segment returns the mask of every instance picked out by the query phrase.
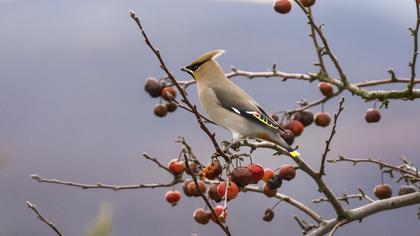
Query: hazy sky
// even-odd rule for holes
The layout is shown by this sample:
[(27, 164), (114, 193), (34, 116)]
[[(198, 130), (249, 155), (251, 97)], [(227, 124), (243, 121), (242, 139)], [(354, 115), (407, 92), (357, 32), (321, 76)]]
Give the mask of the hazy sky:
[[(306, 20), (296, 6), (288, 16), (274, 13), (270, 1), (154, 0), (73, 0), (0, 0), (0, 155), (8, 160), (5, 166), (0, 167), (0, 236), (55, 235), (23, 204), (26, 199), (34, 202), (47, 217), (55, 222), (66, 235), (82, 235), (93, 220), (102, 202), (110, 202), (115, 210), (113, 235), (217, 235), (221, 232), (215, 224), (201, 226), (192, 221), (192, 211), (204, 205), (201, 200), (184, 198), (174, 209), (164, 201), (164, 194), (168, 189), (122, 191), (87, 190), (37, 183), (30, 179), (30, 174), (87, 183), (131, 184), (169, 181), (171, 177), (146, 160), (139, 158), (142, 152), (146, 152), (165, 163), (176, 156), (179, 148), (173, 141), (182, 134), (190, 141), (202, 162), (208, 162), (212, 151), (211, 143), (201, 132), (190, 114), (179, 111), (163, 119), (155, 118), (151, 110), (158, 101), (149, 97), (143, 90), (145, 77), (163, 75), (156, 60), (145, 45), (128, 13), (131, 8), (140, 16), (148, 34), (163, 54), (170, 68), (179, 79), (191, 79), (180, 69), (208, 49), (223, 48), (228, 52), (217, 60), (227, 72), (232, 64), (241, 69), (264, 71), (276, 62), (279, 69), (289, 72), (314, 72), (315, 56)], [(313, 10), (318, 21), (326, 24), (325, 33), (351, 81), (358, 81), (387, 78), (387, 69), (393, 66), (398, 76), (407, 77), (412, 44), (407, 27), (415, 23), (415, 9), (412, 0), (392, 1), (362, 0), (348, 1), (319, 0)], [(382, 112), (382, 122), (368, 126), (363, 118), (364, 111), (372, 105), (346, 93), (347, 100), (330, 156), (341, 154), (353, 157), (377, 157), (397, 164), (400, 156), (405, 156), (419, 165), (418, 155), (420, 106), (419, 101), (399, 102), (391, 101), (389, 109)], [(257, 194), (248, 193), (231, 202), (228, 222), (234, 235), (299, 235), (300, 230), (292, 217), (301, 213), (286, 204), (278, 205), (275, 218), (270, 224), (261, 220), (264, 210), (276, 201)], [(259, 79), (235, 78), (235, 82), (251, 94), (270, 112), (294, 108), (298, 99), (316, 99), (320, 96), (316, 83)], [(420, 233), (420, 224), (416, 217), (417, 207), (413, 206), (391, 212), (384, 212), (364, 220), (362, 224), (353, 223), (339, 230), (338, 235), (416, 235)], [(359, 185), (371, 194), (371, 189), (381, 181), (377, 166), (327, 165), (327, 181), (338, 195), (344, 192), (355, 193)], [(295, 181), (285, 184), (280, 191), (306, 203), (327, 218), (333, 216), (333, 210), (325, 204), (314, 205), (310, 201), (319, 196), (312, 180), (299, 173)], [(317, 168), (329, 130), (311, 126), (296, 140), (304, 159)], [(270, 151), (257, 151), (253, 160), (274, 169), (289, 161), (285, 158), (273, 158)], [(230, 139), (230, 133), (211, 125), (219, 140)], [(326, 111), (333, 112), (337, 110), (337, 98), (325, 105)], [(190, 92), (192, 101), (197, 102), (196, 91), (193, 86)], [(394, 193), (398, 191), (398, 184), (393, 184)], [(351, 207), (361, 205), (356, 201)]]

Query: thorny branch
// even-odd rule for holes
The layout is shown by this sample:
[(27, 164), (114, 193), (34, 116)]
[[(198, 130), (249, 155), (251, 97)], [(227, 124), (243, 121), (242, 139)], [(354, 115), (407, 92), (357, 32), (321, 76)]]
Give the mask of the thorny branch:
[[(346, 204), (350, 204), (350, 200), (353, 199), (357, 199), (361, 201), (364, 199), (365, 199), (370, 202), (371, 202), (375, 201), (367, 195), (361, 188), (358, 188), (358, 189), (360, 193), (358, 194), (351, 194), (343, 193), (343, 195), (342, 197), (338, 197), (337, 200), (345, 202)], [(324, 197), (320, 197), (320, 198), (315, 199), (311, 202), (315, 203), (328, 202), (330, 201), (328, 199)]]
[(365, 159), (359, 159), (347, 158), (341, 155), (340, 155), (338, 159), (330, 160), (327, 161), (331, 163), (346, 162), (350, 162), (354, 165), (358, 164), (359, 163), (370, 163), (378, 165), (380, 169), (387, 168), (400, 172), (401, 174), (409, 177), (415, 181), (420, 181), (420, 171), (413, 167), (406, 164), (404, 164), (397, 166), (384, 162), (380, 160), (376, 160), (371, 158)]
[(324, 46), (323, 49), (324, 50), (320, 53), (324, 53), (328, 55), (336, 68), (339, 74), (340, 79), (345, 86), (348, 82), (345, 73), (337, 59), (330, 48), (329, 44), (327, 40), (322, 31), (322, 27), (317, 25), (315, 22), (311, 12), (304, 7), (300, 1), (301, 0), (294, 0), (299, 6), (308, 18), (308, 22), (311, 26), (311, 27), (317, 34), (320, 38)]
[(334, 118), (333, 125), (329, 138), (324, 142), (326, 143), (324, 153), (323, 151), (322, 157), (320, 169), (319, 174), (321, 176), (325, 175), (325, 163), (327, 155), (330, 150), (329, 146), (330, 146), (332, 139), (334, 136), (336, 132), (337, 121), (339, 116), (344, 109), (344, 106), (343, 106), (345, 98), (343, 97), (340, 99), (338, 112), (335, 115), (334, 113)]
[[(329, 76), (327, 70), (326, 66), (324, 62), (323, 55), (324, 48), (319, 45), (315, 31), (316, 30), (312, 27), (310, 27), (311, 29), (310, 37), (312, 38), (313, 44), (316, 51), (319, 62), (314, 64), (320, 67), (321, 71), (322, 74), (327, 77)], [(308, 11), (311, 17), (312, 17), (312, 11), (310, 7), (308, 10)]]
[(63, 236), (63, 234), (57, 227), (54, 223), (48, 220), (40, 213), (35, 204), (31, 203), (30, 201), (26, 201), (25, 204), (36, 214), (39, 219), (50, 227), (57, 235), (62, 236)]
[(420, 12), (419, 5), (417, 1), (418, 0), (414, 0), (416, 7), (416, 25), (414, 29), (410, 28), (409, 29), (410, 32), (413, 37), (413, 54), (412, 59), (409, 65), (411, 72), (410, 82), (408, 86), (408, 90), (409, 92), (413, 92), (414, 87), (415, 83), (414, 84), (416, 73), (416, 65), (418, 53), (418, 36), (420, 24)]
[(37, 181), (40, 183), (49, 183), (69, 186), (76, 187), (83, 189), (83, 190), (88, 189), (108, 189), (116, 191), (121, 190), (133, 189), (150, 188), (170, 187), (178, 183), (182, 182), (182, 180), (180, 179), (175, 178), (172, 182), (164, 183), (145, 184), (125, 185), (112, 185), (99, 183), (93, 184), (84, 184), (75, 182), (58, 180), (59, 179), (49, 179), (41, 177), (37, 175), (31, 175), (32, 179)]

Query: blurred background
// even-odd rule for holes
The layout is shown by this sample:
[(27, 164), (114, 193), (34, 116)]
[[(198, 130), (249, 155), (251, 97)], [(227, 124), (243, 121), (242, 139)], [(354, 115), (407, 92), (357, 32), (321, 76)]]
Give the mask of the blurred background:
[[(202, 162), (209, 162), (213, 147), (191, 115), (180, 110), (163, 118), (154, 117), (152, 110), (158, 100), (150, 98), (142, 89), (147, 76), (163, 77), (156, 59), (145, 45), (137, 27), (127, 13), (132, 8), (140, 17), (149, 36), (162, 53), (169, 67), (179, 79), (191, 79), (180, 68), (207, 50), (222, 48), (228, 52), (218, 59), (226, 72), (230, 66), (253, 71), (266, 71), (276, 62), (279, 70), (290, 72), (313, 72), (318, 69), (311, 65), (316, 58), (305, 17), (295, 4), (290, 14), (280, 16), (272, 10), (272, 1), (148, 0), (0, 0), (0, 236), (55, 235), (23, 203), (31, 200), (47, 218), (55, 222), (65, 235), (84, 235), (105, 201), (113, 210), (113, 235), (222, 235), (216, 224), (199, 225), (192, 220), (194, 208), (204, 207), (202, 200), (183, 197), (174, 209), (163, 198), (168, 189), (112, 191), (108, 190), (83, 190), (71, 187), (37, 183), (30, 178), (31, 174), (83, 183), (132, 184), (171, 181), (171, 176), (140, 156), (143, 151), (165, 163), (178, 155), (179, 147), (174, 142), (180, 134), (189, 141)], [(334, 51), (352, 82), (388, 78), (387, 70), (392, 66), (400, 78), (409, 76), (408, 64), (412, 54), (412, 40), (406, 27), (415, 23), (415, 6), (412, 0), (395, 1), (361, 0), (348, 1), (318, 0), (313, 9), (317, 22), (326, 24), (325, 31)], [(375, 157), (397, 164), (404, 155), (419, 166), (420, 101), (391, 101), (389, 109), (382, 111), (382, 121), (376, 124), (366, 124), (363, 113), (373, 105), (345, 92), (347, 98), (329, 158), (335, 158), (340, 154), (357, 158)], [(262, 221), (263, 211), (277, 202), (260, 194), (246, 193), (231, 202), (228, 223), (233, 235), (300, 235), (300, 229), (292, 215), (303, 215), (283, 202), (275, 210), (276, 217), (269, 223)], [(298, 99), (314, 100), (321, 96), (315, 83), (300, 81), (282, 82), (278, 79), (248, 79), (238, 77), (233, 80), (256, 98), (268, 112), (294, 108)], [(381, 213), (339, 229), (336, 235), (420, 235), (420, 225), (416, 215), (418, 206), (410, 207)], [(360, 185), (373, 197), (372, 188), (381, 181), (378, 167), (367, 164), (355, 167), (344, 164), (327, 165), (327, 180), (338, 196), (344, 192), (355, 193)], [(311, 206), (326, 218), (332, 217), (334, 212), (328, 204), (312, 204), (311, 200), (320, 196), (312, 180), (299, 173), (295, 180), (282, 186), (281, 191)], [(317, 168), (331, 128), (309, 126), (297, 140), (304, 159)], [(257, 150), (253, 160), (274, 169), (290, 161), (286, 158), (272, 157), (270, 152)], [(211, 125), (219, 140), (230, 140), (230, 133)], [(325, 109), (331, 113), (337, 111), (338, 97), (326, 104)], [(400, 185), (386, 177), (385, 182), (392, 184), (395, 193)], [(197, 102), (195, 86), (190, 89), (191, 100)], [(356, 201), (347, 207), (355, 207), (365, 203)], [(393, 88), (402, 88), (406, 85), (397, 85)], [(321, 111), (318, 106), (313, 112)]]

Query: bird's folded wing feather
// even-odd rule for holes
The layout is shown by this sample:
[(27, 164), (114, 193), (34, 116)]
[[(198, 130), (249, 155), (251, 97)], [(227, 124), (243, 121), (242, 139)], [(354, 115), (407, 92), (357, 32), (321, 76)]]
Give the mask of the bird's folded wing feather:
[(228, 110), (244, 117), (252, 121), (273, 129), (277, 130), (286, 131), (280, 127), (278, 123), (271, 118), (259, 105), (256, 101), (245, 92), (234, 84), (232, 83), (227, 84), (234, 87), (229, 88), (226, 86), (215, 86), (211, 88), (216, 96), (220, 106)]

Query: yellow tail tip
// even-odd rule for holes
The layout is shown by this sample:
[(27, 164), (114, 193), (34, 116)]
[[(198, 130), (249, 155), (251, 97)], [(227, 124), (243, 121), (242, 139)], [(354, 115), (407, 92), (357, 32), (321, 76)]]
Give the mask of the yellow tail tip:
[(299, 157), (300, 155), (300, 153), (295, 150), (288, 153), (293, 157)]

